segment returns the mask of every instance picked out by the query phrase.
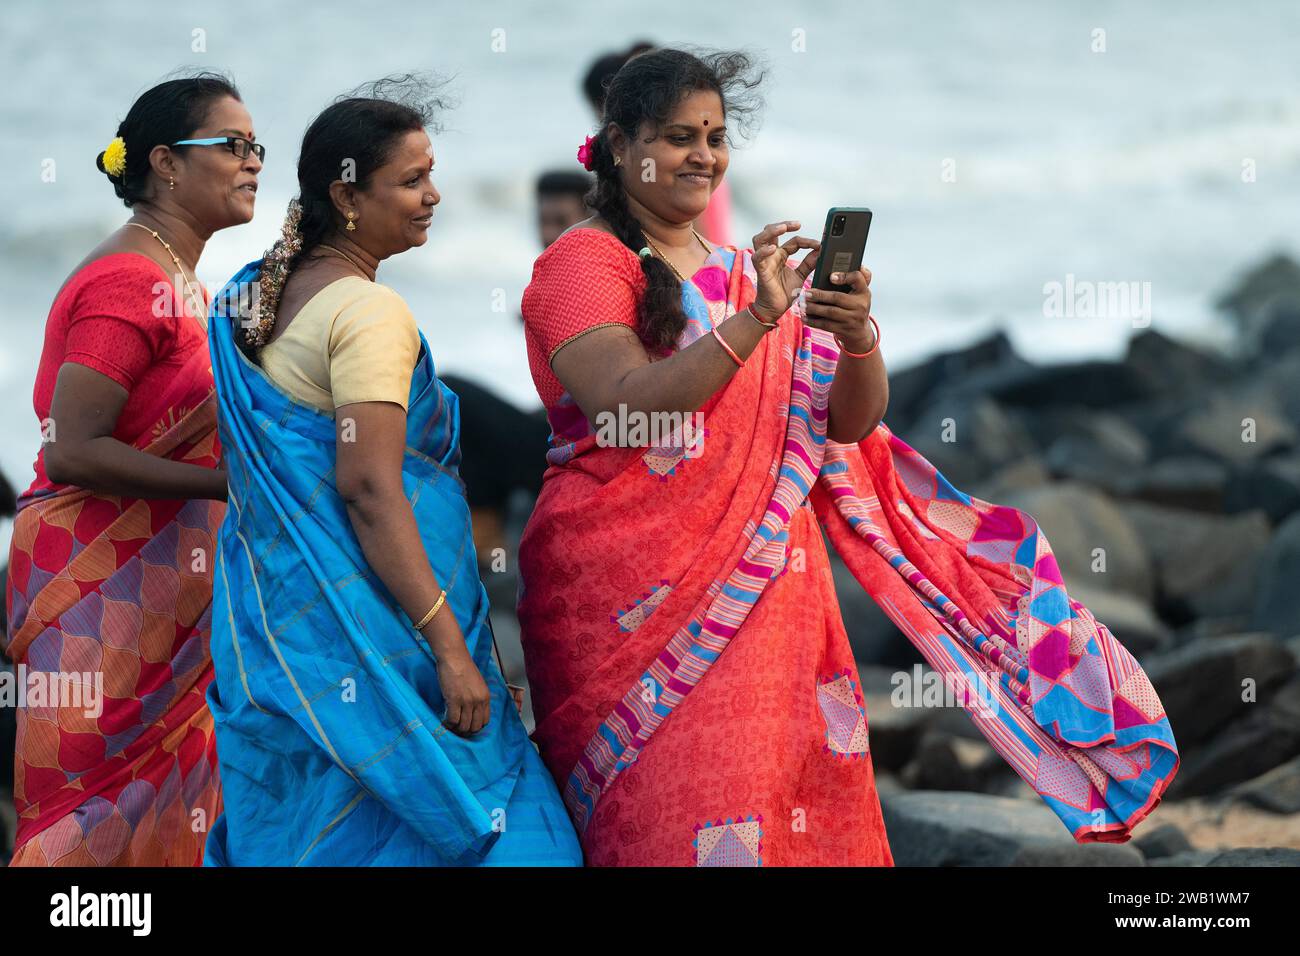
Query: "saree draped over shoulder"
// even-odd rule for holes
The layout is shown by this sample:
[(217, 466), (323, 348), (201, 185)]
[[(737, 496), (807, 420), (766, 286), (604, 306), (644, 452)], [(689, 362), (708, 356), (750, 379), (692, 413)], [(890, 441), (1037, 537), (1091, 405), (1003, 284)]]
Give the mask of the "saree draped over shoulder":
[[(548, 357), (586, 324), (612, 324), (611, 300), (625, 307), (629, 294), (609, 277), (623, 268), (635, 287), (637, 258), (611, 237), (574, 229), (546, 251), (524, 300), (533, 370), (556, 433), (543, 489), (521, 544), (520, 620), (541, 752), (558, 782), (592, 865), (745, 865), (892, 864), (872, 774), (866, 709), (833, 586), (823, 532), (856, 578), (944, 679), (992, 747), (1033, 787), (1077, 841), (1126, 841), (1135, 825), (1154, 809), (1178, 768), (1177, 746), (1159, 700), (1137, 662), (1065, 587), (1046, 538), (1028, 514), (963, 494), (883, 423), (857, 446), (826, 440), (827, 400), (839, 353), (830, 334), (804, 325), (793, 310), (702, 409), (702, 429), (616, 446), (588, 424), (549, 372)], [(682, 288), (688, 324), (677, 345), (683, 348), (753, 300), (756, 280), (749, 252), (722, 246)], [(593, 271), (581, 264), (583, 255), (603, 260)], [(597, 276), (600, 288), (582, 288), (583, 276)], [(594, 302), (601, 315), (573, 316)]]
[[(19, 817), (12, 866), (194, 866), (201, 863), (205, 837), (221, 806), (212, 721), (203, 697), (213, 675), (209, 646), (215, 535), (225, 510), (221, 501), (135, 499), (48, 481), (42, 454), (36, 463), (37, 480), (19, 501), (11, 545), (7, 592), (9, 632), (0, 647), (13, 662), (26, 700), (19, 701), (14, 803)], [(68, 281), (52, 309), (36, 391), (38, 415), (47, 416), (57, 370), (68, 360), (110, 376), (129, 393), (113, 437), (150, 456), (214, 469), (220, 457), (211, 366), (201, 327), (176, 299), (175, 325), (152, 311), (162, 270), (143, 256), (120, 254), (97, 259)]]
[(210, 334), (230, 483), (230, 507), (218, 541), (213, 649), (216, 678), (209, 692), (223, 777), (225, 811), (208, 840), (207, 865), (581, 865), (581, 853), (554, 784), (530, 742), (492, 654), (487, 595), (479, 578), (462, 484), (458, 476), (459, 422), (456, 396), (438, 380), (424, 337), (410, 388), (402, 485), (416, 517), (425, 551), (448, 596), (444, 613), (454, 613), (491, 695), (491, 720), (472, 738), (459, 737), (442, 726), (443, 703), (433, 653), (367, 563), (335, 484), (335, 420), (287, 396), (238, 350), (232, 334), (242, 295), (256, 285), (260, 261), (243, 268), (215, 300)]

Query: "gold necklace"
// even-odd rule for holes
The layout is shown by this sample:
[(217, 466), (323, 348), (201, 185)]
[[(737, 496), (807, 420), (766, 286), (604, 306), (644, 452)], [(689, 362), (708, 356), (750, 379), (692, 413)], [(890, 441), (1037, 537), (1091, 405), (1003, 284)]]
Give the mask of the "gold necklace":
[(343, 251), (325, 243), (319, 243), (318, 247), (332, 252), (346, 259), (359, 269), (363, 274), (367, 281), (374, 281), (368, 274), (364, 266), (357, 260)]
[[(648, 233), (643, 230), (643, 235), (647, 242), (660, 259), (666, 263), (676, 276), (680, 282), (686, 282), (687, 280), (651, 238)], [(699, 242), (709, 254), (713, 251), (695, 229), (692, 227), (692, 233)]]
[(128, 221), (127, 225), (135, 226), (147, 232), (160, 242), (172, 259), (185, 285), (186, 293), (190, 298), (190, 311), (200, 323), (206, 332), (207, 328), (206, 307), (204, 299), (196, 294), (184, 269), (179, 258), (170, 245), (158, 232), (149, 228), (141, 223)]

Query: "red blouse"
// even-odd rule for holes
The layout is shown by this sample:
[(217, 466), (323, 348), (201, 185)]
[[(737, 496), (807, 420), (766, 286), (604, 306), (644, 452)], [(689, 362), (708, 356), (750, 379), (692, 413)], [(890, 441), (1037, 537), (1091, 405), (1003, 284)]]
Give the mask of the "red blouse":
[(552, 372), (550, 360), (559, 348), (584, 333), (603, 326), (622, 325), (635, 329), (639, 302), (647, 283), (638, 257), (617, 238), (601, 230), (585, 227), (568, 231), (548, 247), (535, 262), (532, 279), (524, 294), (521, 304), (530, 369), (540, 398), (548, 412), (565, 398), (565, 389)]
[[(55, 299), (47, 319), (43, 349), (36, 376), (33, 404), (38, 420), (44, 423), (49, 417), (58, 372), (65, 362), (74, 362), (106, 375), (129, 392), (112, 437), (131, 445), (158, 421), (158, 402), (175, 375), (197, 349), (207, 349), (206, 333), (198, 320), (186, 313), (167, 272), (151, 258), (135, 253), (114, 253), (92, 261), (70, 277)], [(54, 488), (45, 474), (42, 451), (34, 463), (36, 479), (27, 494)], [(170, 294), (170, 309), (161, 296)]]

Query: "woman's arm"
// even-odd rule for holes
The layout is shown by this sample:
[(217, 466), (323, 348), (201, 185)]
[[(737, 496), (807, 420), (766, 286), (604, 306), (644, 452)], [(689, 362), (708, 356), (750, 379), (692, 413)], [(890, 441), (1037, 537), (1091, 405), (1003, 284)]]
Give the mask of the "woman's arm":
[[(367, 561), (413, 623), (421, 621), (443, 592), (426, 555), (413, 511), (402, 487), (402, 465), (406, 442), (406, 410), (396, 403), (379, 401), (349, 403), (336, 409), (336, 486)], [(459, 734), (471, 734), (482, 728), (491, 719), (489, 690), (472, 658), (454, 615), (446, 602), (422, 631), (436, 658), (440, 684), (447, 704), (446, 725)]]
[(128, 396), (127, 390), (108, 376), (75, 362), (65, 362), (59, 370), (51, 403), (52, 439), (43, 446), (45, 472), (50, 481), (121, 496), (156, 499), (227, 499), (226, 471), (157, 457), (125, 444), (112, 436)]
[(873, 352), (864, 358), (841, 353), (829, 396), (827, 435), (828, 440), (845, 443), (857, 443), (867, 437), (882, 422), (888, 403), (888, 379), (881, 352), (876, 347), (876, 333), (869, 320), (871, 304), (871, 272), (864, 267), (845, 276), (838, 273), (832, 274), (832, 282), (851, 285), (851, 291), (846, 293), (808, 289), (806, 301), (806, 324), (832, 332), (838, 336), (845, 349), (855, 352)]
[[(652, 362), (639, 339), (629, 327), (597, 328), (565, 345), (553, 356), (551, 369), (593, 425), (601, 412), (617, 414), (620, 404), (630, 411), (648, 414), (660, 412), (694, 413), (735, 374), (738, 366), (712, 335), (704, 335), (687, 347), (660, 361)], [(819, 243), (798, 236), (778, 245), (779, 236), (800, 226), (796, 220), (770, 224), (753, 238), (753, 262), (760, 286), (753, 305), (720, 323), (716, 330), (742, 361), (748, 358), (769, 329), (760, 324), (756, 314), (769, 323), (786, 312), (792, 296), (815, 265)], [(795, 269), (785, 265), (790, 255), (801, 249), (814, 250)]]

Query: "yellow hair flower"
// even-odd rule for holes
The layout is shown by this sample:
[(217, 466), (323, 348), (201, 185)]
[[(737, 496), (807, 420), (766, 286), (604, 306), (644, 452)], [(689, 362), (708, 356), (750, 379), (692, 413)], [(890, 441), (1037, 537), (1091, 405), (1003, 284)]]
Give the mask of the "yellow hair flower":
[(115, 137), (105, 149), (102, 162), (105, 172), (114, 178), (120, 178), (125, 170), (126, 166), (126, 149), (124, 141), (121, 137)]

